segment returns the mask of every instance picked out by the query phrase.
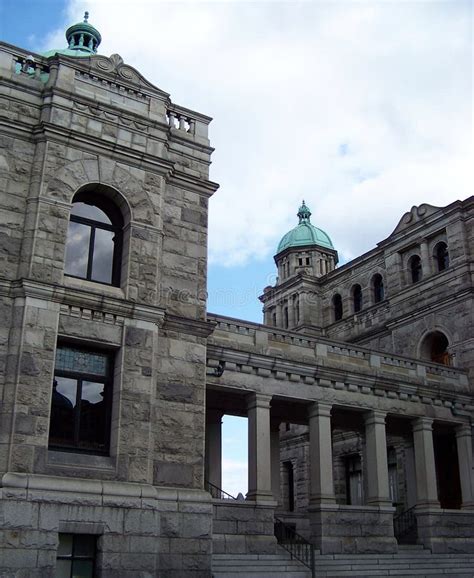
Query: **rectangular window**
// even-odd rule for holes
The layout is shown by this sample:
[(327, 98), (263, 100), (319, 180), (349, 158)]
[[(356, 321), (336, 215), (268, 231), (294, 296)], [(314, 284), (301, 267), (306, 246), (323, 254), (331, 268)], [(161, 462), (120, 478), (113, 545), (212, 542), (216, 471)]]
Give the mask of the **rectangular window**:
[(96, 536), (83, 534), (72, 534), (60, 533), (57, 555), (55, 578), (94, 578), (95, 574), (96, 542)]
[(112, 395), (113, 358), (111, 353), (64, 345), (57, 345), (55, 371), (53, 385), (49, 442), (50, 448), (99, 453), (107, 453), (109, 448), (110, 418)]
[(359, 455), (354, 456), (349, 456), (346, 460), (346, 473), (347, 495), (347, 503), (350, 505), (363, 505), (363, 491), (362, 468), (361, 459)]

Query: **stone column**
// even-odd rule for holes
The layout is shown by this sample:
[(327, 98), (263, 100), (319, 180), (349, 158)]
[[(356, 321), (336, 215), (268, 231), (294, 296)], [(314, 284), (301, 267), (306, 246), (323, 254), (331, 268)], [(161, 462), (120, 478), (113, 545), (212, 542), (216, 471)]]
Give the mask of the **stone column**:
[(366, 439), (365, 450), (365, 462), (367, 477), (367, 504), (371, 505), (386, 506), (391, 506), (388, 477), (388, 470), (386, 436), (385, 421), (386, 416), (385, 412), (375, 411), (371, 411), (365, 414), (365, 435)]
[(208, 410), (206, 414), (206, 447), (205, 476), (207, 481), (217, 487), (222, 489), (222, 422), (223, 412), (214, 410)]
[(249, 396), (248, 401), (248, 487), (247, 500), (272, 500), (271, 465), (270, 420), (270, 408), (271, 396), (253, 393)]
[(282, 308), (281, 304), (277, 303), (275, 304), (276, 322), (276, 326), (277, 328), (281, 328), (283, 327)]
[(288, 315), (288, 328), (291, 329), (295, 326), (295, 320), (293, 302), (293, 300), (290, 296), (287, 301)]
[(429, 248), (426, 240), (421, 242), (420, 248), (422, 267), (422, 277), (424, 278), (430, 275), (432, 271), (431, 257), (429, 253)]
[(466, 423), (458, 426), (456, 429), (456, 435), (460, 478), (462, 497), (462, 508), (470, 509), (474, 509), (474, 480), (472, 448), (472, 429), (470, 424)]
[(429, 418), (418, 418), (413, 421), (413, 432), (415, 460), (417, 499), (417, 506), (425, 506), (439, 508), (440, 504), (438, 500), (435, 461), (432, 428), (433, 420)]
[(280, 434), (279, 436), (280, 421), (271, 419), (270, 433), (271, 455), (271, 483), (273, 498), (277, 503), (280, 499)]
[(309, 409), (309, 443), (310, 465), (310, 505), (318, 505), (323, 503), (330, 504), (335, 504), (335, 499), (333, 479), (332, 454), (331, 413), (331, 405), (314, 402)]

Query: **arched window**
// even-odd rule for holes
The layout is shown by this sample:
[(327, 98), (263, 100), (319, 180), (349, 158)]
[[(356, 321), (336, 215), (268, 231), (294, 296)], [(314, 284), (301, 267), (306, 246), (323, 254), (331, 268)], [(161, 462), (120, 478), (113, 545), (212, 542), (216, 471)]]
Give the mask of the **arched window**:
[(343, 308), (342, 299), (340, 294), (335, 294), (333, 297), (333, 302), (334, 320), (337, 321), (343, 318)]
[(109, 199), (91, 191), (77, 193), (73, 200), (66, 245), (65, 274), (71, 276), (92, 281), (118, 286), (120, 282), (123, 219), (120, 211)]
[(443, 271), (449, 267), (449, 256), (446, 242), (439, 242), (435, 247), (434, 252), (434, 256), (438, 271)]
[(417, 255), (413, 255), (409, 261), (409, 269), (412, 283), (418, 283), (422, 278), (422, 265), (420, 257)]
[(353, 303), (353, 307), (354, 313), (355, 313), (359, 312), (362, 308), (362, 290), (360, 284), (355, 284), (352, 290)]
[(449, 342), (445, 334), (440, 331), (433, 331), (424, 337), (420, 349), (421, 358), (446, 365), (451, 365), (451, 357), (448, 351)]
[(372, 280), (374, 302), (377, 303), (383, 300), (385, 296), (384, 293), (384, 284), (382, 275), (378, 274), (375, 274)]
[(288, 306), (285, 306), (283, 310), (284, 322), (284, 327), (287, 328), (289, 327), (289, 319)]

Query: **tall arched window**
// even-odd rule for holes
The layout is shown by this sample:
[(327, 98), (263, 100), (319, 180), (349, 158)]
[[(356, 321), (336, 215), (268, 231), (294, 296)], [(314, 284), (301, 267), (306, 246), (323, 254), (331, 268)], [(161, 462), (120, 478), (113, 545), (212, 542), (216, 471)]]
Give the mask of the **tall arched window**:
[(375, 274), (372, 280), (374, 302), (377, 303), (383, 300), (385, 296), (384, 295), (384, 284), (382, 275), (378, 274)]
[(333, 302), (334, 320), (337, 321), (343, 318), (343, 309), (342, 298), (340, 294), (335, 294), (332, 300)]
[(354, 313), (355, 313), (359, 312), (362, 308), (362, 290), (360, 284), (355, 284), (352, 290), (353, 303), (353, 307)]
[(438, 271), (443, 271), (449, 267), (449, 256), (446, 242), (439, 242), (435, 247), (434, 252), (434, 256)]
[(109, 199), (91, 191), (77, 193), (73, 200), (66, 245), (65, 274), (71, 276), (97, 282), (118, 286), (120, 282), (123, 219), (120, 211)]
[(412, 283), (419, 282), (422, 278), (422, 265), (420, 257), (417, 255), (413, 255), (409, 261), (409, 269)]

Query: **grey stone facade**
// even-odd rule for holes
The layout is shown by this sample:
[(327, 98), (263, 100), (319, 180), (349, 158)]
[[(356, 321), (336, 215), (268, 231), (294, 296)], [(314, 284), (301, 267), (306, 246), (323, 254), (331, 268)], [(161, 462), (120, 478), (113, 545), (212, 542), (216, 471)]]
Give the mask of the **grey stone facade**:
[[(265, 326), (206, 313), (207, 223), (208, 199), (218, 188), (209, 178), (211, 149), (207, 132), (211, 118), (172, 103), (169, 95), (151, 84), (117, 55), (76, 58), (60, 54), (46, 58), (0, 43), (0, 389), (0, 576), (5, 577), (54, 577), (61, 534), (96, 536), (96, 575), (105, 577), (211, 578), (212, 553), (274, 552), (274, 512), (294, 524), (323, 552), (395, 552), (398, 547), (392, 520), (396, 511), (390, 493), (390, 449), (395, 457), (400, 510), (417, 506), (418, 540), (435, 551), (473, 551), (474, 544), (471, 421), (473, 412), (472, 369), (472, 198), (441, 209), (422, 206), (405, 215), (393, 234), (372, 251), (336, 270), (337, 251), (308, 248), (308, 258), (325, 261), (325, 268), (301, 268), (290, 248), (283, 253), (285, 277), (261, 297), (266, 309), (298, 304), (298, 315), (267, 316)], [(50, 442), (59, 348), (63, 346), (104, 353), (113, 362), (106, 451), (60, 449)], [(74, 200), (85, 194), (117, 208), (123, 221), (118, 283), (106, 284), (65, 274)], [(249, 417), (249, 492), (244, 502), (211, 498), (206, 481), (221, 488), (221, 416), (226, 413)], [(458, 480), (455, 495), (443, 495), (447, 480), (435, 480), (442, 447), (455, 443), (458, 458), (447, 464)], [(361, 504), (349, 503), (346, 482), (346, 457), (360, 455)], [(448, 338), (446, 365), (433, 362), (426, 335), (439, 332)], [(432, 253), (441, 240), (449, 247), (449, 267), (435, 273)], [(407, 279), (408, 260), (419, 250), (424, 274), (416, 286)], [(363, 308), (357, 313), (350, 311), (351, 287), (356, 281), (363, 289)], [(384, 276), (384, 298), (372, 303), (371, 283), (375, 272)], [(335, 292), (342, 294), (345, 315), (338, 321), (333, 318), (332, 299)], [(290, 504), (289, 463), (293, 469), (293, 508)]]

